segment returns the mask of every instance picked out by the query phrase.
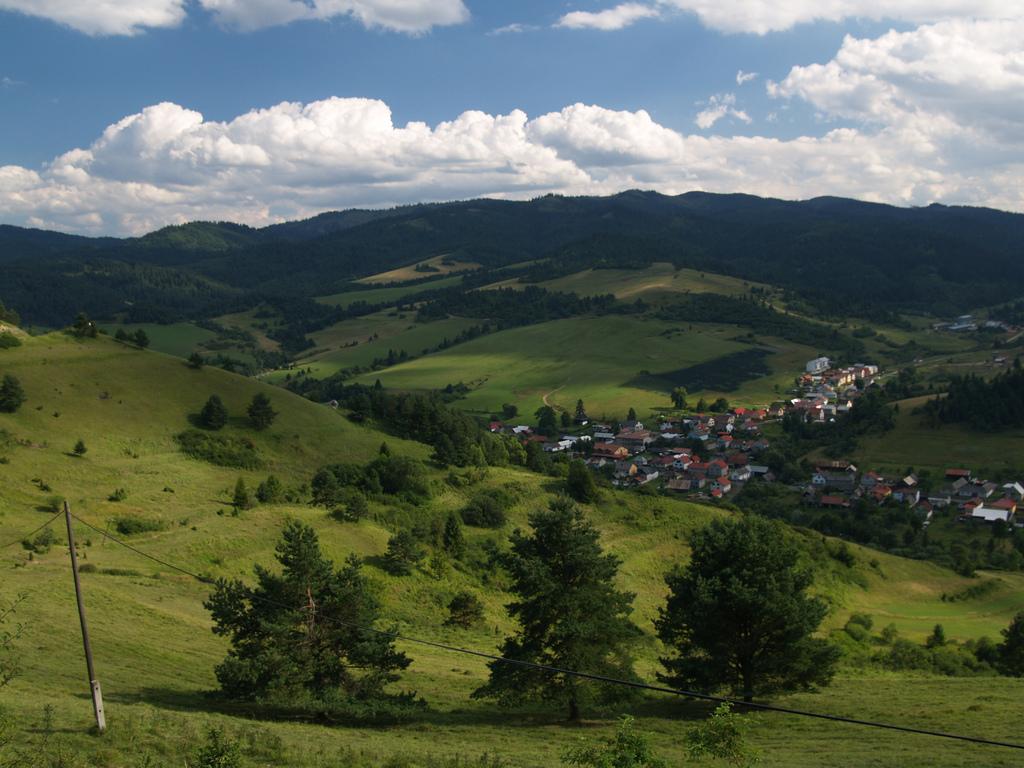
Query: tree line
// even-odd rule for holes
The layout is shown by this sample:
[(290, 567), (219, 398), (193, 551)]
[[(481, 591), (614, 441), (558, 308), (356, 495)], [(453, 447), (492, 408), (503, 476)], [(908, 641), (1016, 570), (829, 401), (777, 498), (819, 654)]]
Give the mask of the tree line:
[(950, 380), (946, 395), (931, 399), (919, 409), (926, 424), (936, 428), (948, 423), (964, 423), (976, 430), (999, 430), (1024, 427), (1024, 373), (1018, 356), (1010, 369), (987, 380), (975, 375), (955, 376)]

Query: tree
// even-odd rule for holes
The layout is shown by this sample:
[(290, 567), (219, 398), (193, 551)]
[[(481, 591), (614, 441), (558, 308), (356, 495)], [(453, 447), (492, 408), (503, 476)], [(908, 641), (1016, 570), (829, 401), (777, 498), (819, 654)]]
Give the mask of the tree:
[(670, 397), (674, 407), (678, 410), (683, 410), (687, 408), (687, 399), (688, 393), (686, 387), (677, 387), (672, 390)]
[(121, 343), (129, 343), (131, 340), (131, 336), (127, 333), (125, 329), (119, 327), (115, 333), (115, 340)]
[(284, 487), (278, 478), (274, 475), (269, 475), (265, 480), (258, 485), (256, 492), (256, 498), (262, 503), (268, 504), (277, 503), (284, 499)]
[(199, 423), (207, 429), (218, 430), (222, 428), (227, 424), (228, 418), (228, 412), (223, 402), (219, 396), (214, 394), (207, 401), (204, 405), (199, 414)]
[(402, 530), (392, 536), (389, 540), (384, 558), (388, 571), (395, 575), (409, 575), (413, 570), (425, 557), (425, 553), (413, 533), (408, 530)]
[(95, 338), (98, 332), (95, 324), (84, 312), (77, 315), (72, 326), (72, 334), (80, 338)]
[(637, 414), (634, 408), (630, 407), (627, 414), (627, 422), (637, 422)]
[(392, 637), (373, 631), (381, 610), (355, 556), (349, 558), (339, 571), (322, 553), (314, 529), (296, 520), (286, 524), (275, 552), (281, 573), (256, 565), (256, 587), (237, 580), (219, 579), (205, 606), (212, 614), (215, 633), (230, 639), (231, 647), (226, 658), (215, 670), (223, 692), (232, 698), (285, 703), (305, 702), (325, 702), (324, 706), (387, 699), (383, 687), (399, 679), (397, 674), (408, 666), (411, 659), (395, 649)]
[(455, 513), (451, 513), (446, 520), (442, 535), (442, 545), (444, 550), (453, 558), (458, 559), (462, 557), (465, 552), (465, 539), (461, 523), (458, 517)]
[(140, 348), (143, 349), (147, 348), (150, 344), (150, 339), (144, 330), (140, 328), (134, 333), (133, 338), (134, 343)]
[(382, 457), (389, 457), (392, 455), (389, 447), (386, 442), (382, 442), (379, 448), (378, 454)]
[(560, 415), (560, 424), (563, 429), (567, 429), (572, 426), (573, 422), (572, 419), (567, 411), (562, 411)]
[[(500, 654), (504, 657), (626, 679), (635, 679), (630, 651), (640, 632), (630, 619), (634, 595), (617, 590), (614, 583), (621, 563), (617, 557), (602, 552), (598, 532), (571, 501), (564, 499), (553, 502), (549, 509), (530, 514), (531, 533), (515, 530), (510, 539), (510, 549), (498, 558), (511, 577), (510, 591), (517, 597), (507, 608), (520, 627), (516, 633), (504, 641)], [(530, 700), (546, 700), (567, 707), (570, 720), (579, 720), (582, 707), (596, 699), (610, 700), (622, 694), (623, 689), (573, 677), (499, 662), (491, 662), (489, 682), (472, 693), (474, 697), (493, 697), (504, 705)]]
[(930, 636), (926, 639), (925, 646), (930, 649), (939, 648), (945, 646), (947, 643), (944, 628), (941, 624), (936, 624)]
[(332, 516), (344, 522), (357, 522), (368, 514), (369, 508), (366, 496), (356, 488), (347, 487), (340, 489), (336, 508), (331, 512)]
[(189, 367), (199, 371), (205, 364), (205, 359), (198, 351), (194, 351), (189, 355), (188, 362)]
[(82, 439), (79, 439), (76, 443), (73, 449), (73, 454), (78, 457), (84, 456), (87, 452), (87, 447)]
[(702, 396), (698, 401), (697, 406), (696, 404), (696, 409), (698, 413), (702, 413), (707, 410), (707, 404), (705, 399)]
[(463, 628), (468, 628), (483, 621), (483, 604), (477, 596), (467, 591), (462, 591), (455, 595), (448, 605), (449, 615), (444, 623), (448, 626), (455, 626)]
[(502, 405), (502, 415), (504, 419), (508, 420), (516, 418), (518, 415), (518, 408), (515, 404), (506, 403)]
[(723, 413), (729, 410), (730, 405), (727, 399), (723, 397), (719, 397), (711, 404), (709, 409), (713, 412)]
[(247, 414), (252, 425), (256, 429), (260, 431), (264, 430), (271, 426), (278, 414), (272, 407), (270, 399), (264, 393), (260, 392), (253, 396), (252, 400), (247, 410)]
[(10, 374), (5, 374), (0, 385), (0, 412), (13, 413), (17, 411), (26, 400), (26, 395), (19, 379)]
[(582, 424), (589, 420), (582, 399), (578, 399), (575, 407), (574, 420), (578, 423)]
[(535, 416), (538, 420), (537, 427), (537, 431), (541, 434), (547, 436), (555, 436), (558, 432), (558, 424), (555, 411), (552, 407), (545, 405), (535, 411)]
[(595, 501), (599, 498), (599, 492), (591, 471), (582, 460), (577, 459), (570, 462), (566, 484), (568, 494), (577, 502), (588, 503)]
[(232, 504), (236, 510), (245, 510), (250, 509), (254, 506), (252, 498), (245, 483), (244, 478), (238, 477), (234, 491)]
[(801, 552), (780, 523), (748, 515), (737, 520), (717, 520), (693, 534), (691, 560), (685, 568), (673, 570), (665, 577), (671, 593), (655, 624), (659, 637), (675, 654), (661, 660), (667, 672), (658, 676), (670, 685), (710, 692), (726, 689), (750, 702), (755, 696), (805, 689), (830, 682), (839, 652), (826, 641), (812, 637), (828, 610), (823, 601), (805, 594), (812, 582), (811, 572), (801, 564)]
[(998, 666), (1001, 673), (1009, 676), (1020, 677), (1024, 676), (1024, 612), (1019, 612), (1014, 617), (1009, 626), (1002, 630), (1003, 641), (997, 647), (999, 657)]
[(601, 746), (584, 745), (567, 750), (562, 757), (563, 764), (585, 768), (666, 768), (667, 764), (662, 760), (656, 757), (646, 737), (635, 730), (634, 718), (625, 716), (620, 719), (615, 735), (604, 740)]

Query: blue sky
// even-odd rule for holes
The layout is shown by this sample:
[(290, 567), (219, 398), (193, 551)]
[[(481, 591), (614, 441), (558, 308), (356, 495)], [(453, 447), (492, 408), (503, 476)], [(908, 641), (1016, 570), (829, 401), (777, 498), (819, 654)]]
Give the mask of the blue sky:
[[(134, 0), (109, 15), (83, 15), (77, 0), (0, 0), (0, 221), (86, 232), (126, 233), (209, 214), (258, 224), (332, 208), (480, 195), (526, 197), (545, 192), (604, 193), (635, 186), (674, 192), (695, 188), (801, 197), (831, 193), (910, 204), (944, 201), (1023, 209), (1021, 192), (1005, 188), (1024, 160), (1014, 130), (1022, 116), (1017, 52), (1024, 15), (995, 3), (905, 0), (899, 18), (873, 0), (642, 0), (637, 2), (452, 0), (272, 0)], [(758, 75), (738, 83), (738, 71)], [(485, 116), (459, 121), (469, 110)]]

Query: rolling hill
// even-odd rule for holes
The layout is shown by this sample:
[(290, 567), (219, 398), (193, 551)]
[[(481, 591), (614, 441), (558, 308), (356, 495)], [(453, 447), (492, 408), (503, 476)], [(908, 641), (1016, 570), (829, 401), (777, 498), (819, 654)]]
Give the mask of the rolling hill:
[[(176, 764), (209, 726), (220, 726), (239, 741), (250, 765), (464, 765), (488, 757), (487, 765), (552, 766), (581, 733), (541, 706), (508, 711), (467, 697), (486, 675), (482, 661), (412, 645), (402, 646), (415, 660), (400, 685), (416, 690), (430, 705), (420, 718), (401, 727), (352, 727), (252, 718), (254, 712), (221, 704), (206, 695), (215, 685), (212, 669), (226, 651), (201, 604), (209, 588), (103, 539), (96, 531), (78, 525), (85, 595), (110, 730), (102, 739), (89, 734), (90, 715), (63, 530), (55, 523), (56, 545), (31, 557), (17, 539), (50, 518), (54, 495), (68, 498), (79, 517), (109, 531), (125, 519), (149, 522), (155, 530), (123, 536), (142, 551), (201, 574), (250, 578), (253, 563), (269, 563), (283, 521), (294, 517), (314, 525), (333, 559), (359, 554), (383, 602), (385, 620), (412, 636), (492, 651), (510, 626), (501, 577), (483, 566), (417, 569), (410, 577), (391, 576), (378, 566), (390, 531), (460, 509), (471, 495), (504, 490), (515, 498), (506, 530), (466, 529), (472, 551), (483, 552), (559, 489), (558, 481), (514, 468), (492, 468), (481, 478), (449, 483), (447, 470), (430, 469), (434, 495), (423, 505), (373, 501), (368, 519), (344, 524), (302, 501), (262, 505), (237, 515), (230, 514), (230, 492), (240, 476), (253, 486), (271, 472), (296, 491), (322, 463), (369, 461), (385, 439), (394, 454), (426, 459), (428, 448), (355, 424), (336, 411), (255, 381), (210, 368), (192, 370), (178, 358), (122, 346), (107, 338), (83, 339), (51, 334), (25, 338), (23, 346), (0, 350), (0, 372), (20, 377), (29, 398), (17, 413), (0, 416), (0, 543), (15, 543), (0, 552), (0, 593), (6, 598), (23, 591), (23, 673), (5, 693), (3, 707), (12, 715), (16, 738), (46, 756), (58, 749), (80, 765)], [(827, 628), (841, 627), (852, 611), (866, 611), (918, 641), (940, 620), (954, 639), (994, 635), (1024, 603), (1024, 576), (999, 573), (996, 587), (973, 599), (952, 603), (942, 598), (978, 583), (933, 566), (852, 547), (852, 566), (831, 558), (820, 536), (806, 536), (819, 577), (816, 589), (833, 605)], [(1020, 682), (1003, 678), (953, 678), (848, 669), (824, 692), (783, 697), (786, 705), (1001, 738), (1024, 713)], [(640, 674), (653, 679), (659, 649), (650, 624), (664, 596), (663, 570), (686, 557), (688, 533), (725, 510), (669, 499), (609, 491), (586, 511), (602, 530), (604, 545), (623, 559), (622, 586), (636, 593), (636, 618), (646, 633), (637, 656)], [(913, 766), (1012, 766), (1013, 753), (769, 714), (752, 715), (749, 738), (769, 766), (841, 766), (866, 764), (884, 753), (887, 764)], [(263, 466), (243, 471), (188, 458), (174, 440), (211, 393), (220, 394), (232, 416), (223, 436), (250, 441)], [(632, 706), (660, 753), (681, 760), (680, 730), (708, 712), (706, 707), (652, 698)], [(485, 603), (485, 622), (471, 631), (442, 627), (446, 602), (456, 589), (477, 591)], [(253, 394), (267, 393), (280, 415), (270, 430), (255, 433), (240, 415)], [(583, 733), (589, 738), (611, 732), (618, 710), (597, 711)], [(82, 457), (70, 453), (79, 438), (89, 448)], [(121, 501), (109, 498), (123, 487)]]

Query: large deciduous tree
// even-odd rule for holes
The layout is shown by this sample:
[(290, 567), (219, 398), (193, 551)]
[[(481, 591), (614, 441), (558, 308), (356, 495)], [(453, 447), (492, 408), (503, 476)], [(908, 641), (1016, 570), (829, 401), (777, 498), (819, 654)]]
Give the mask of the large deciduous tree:
[(350, 558), (339, 571), (322, 553), (315, 530), (299, 522), (291, 522), (285, 527), (276, 551), (280, 574), (256, 565), (256, 587), (237, 580), (219, 580), (205, 605), (213, 617), (215, 633), (230, 638), (231, 646), (227, 656), (215, 671), (223, 691), (232, 698), (314, 706), (319, 710), (385, 700), (384, 686), (399, 679), (398, 673), (409, 665), (410, 659), (396, 649), (390, 635), (372, 631), (381, 611), (355, 557)]
[(671, 593), (655, 624), (660, 638), (675, 653), (661, 661), (667, 672), (658, 676), (671, 685), (710, 693), (724, 689), (749, 701), (756, 697), (828, 684), (839, 654), (835, 647), (813, 635), (828, 611), (823, 601), (807, 594), (813, 575), (801, 562), (801, 550), (778, 522), (750, 516), (738, 519), (716, 520), (692, 536), (692, 558), (686, 567), (672, 571), (665, 577)]
[[(570, 500), (564, 499), (553, 502), (549, 509), (530, 515), (531, 532), (515, 531), (510, 538), (510, 550), (500, 558), (511, 577), (511, 591), (517, 598), (507, 607), (520, 629), (505, 640), (500, 653), (506, 658), (634, 680), (631, 649), (641, 633), (631, 620), (633, 595), (617, 589), (614, 582), (621, 562), (616, 556), (602, 552), (598, 532)], [(495, 661), (490, 664), (490, 679), (472, 696), (495, 698), (505, 705), (530, 700), (547, 700), (566, 707), (571, 720), (580, 719), (582, 708), (595, 700), (610, 701), (624, 693), (622, 688), (585, 680), (569, 675)]]

